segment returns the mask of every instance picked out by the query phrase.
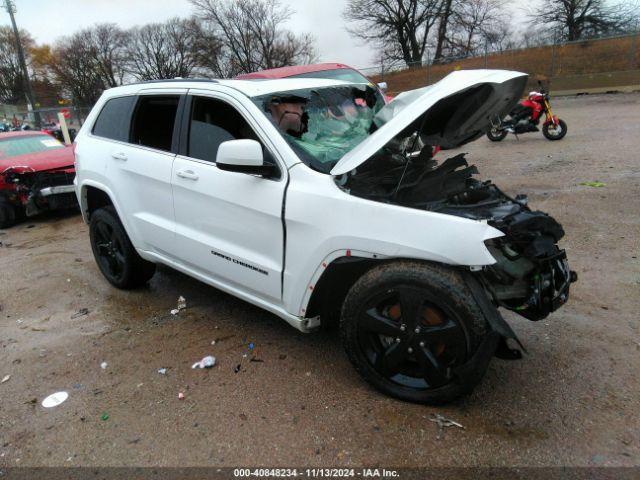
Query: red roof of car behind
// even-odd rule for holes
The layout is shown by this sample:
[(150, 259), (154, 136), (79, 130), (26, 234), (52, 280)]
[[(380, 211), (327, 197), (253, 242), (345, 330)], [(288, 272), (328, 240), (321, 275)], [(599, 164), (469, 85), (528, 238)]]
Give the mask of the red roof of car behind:
[(353, 69), (350, 66), (338, 63), (322, 63), (318, 64), (283, 67), (243, 74), (240, 74), (234, 78), (242, 80), (259, 79), (275, 79), (284, 78), (305, 73), (315, 72), (328, 70), (341, 69)]

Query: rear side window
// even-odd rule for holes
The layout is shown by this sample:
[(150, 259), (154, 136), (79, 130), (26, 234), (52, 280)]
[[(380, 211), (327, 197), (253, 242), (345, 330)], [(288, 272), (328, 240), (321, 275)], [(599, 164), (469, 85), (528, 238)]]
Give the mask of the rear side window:
[(129, 136), (130, 114), (135, 97), (131, 96), (114, 98), (107, 101), (101, 111), (94, 125), (92, 132), (94, 135), (120, 141), (127, 142)]
[(138, 103), (132, 120), (131, 131), (131, 143), (165, 151), (171, 150), (175, 120), (179, 102), (179, 96), (141, 96)]

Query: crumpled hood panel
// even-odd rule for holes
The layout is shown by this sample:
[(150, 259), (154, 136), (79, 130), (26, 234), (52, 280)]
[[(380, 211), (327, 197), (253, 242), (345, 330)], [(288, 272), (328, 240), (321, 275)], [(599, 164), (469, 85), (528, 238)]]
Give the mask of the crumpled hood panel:
[(500, 70), (469, 70), (453, 72), (442, 80), (430, 86), (400, 94), (377, 114), (374, 121), (379, 128), (356, 147), (341, 158), (331, 171), (331, 175), (341, 175), (356, 168), (367, 160), (402, 131), (411, 127), (418, 129), (427, 143), (445, 148), (451, 148), (462, 145), (483, 135), (490, 127), (492, 117), (503, 116), (518, 102), (526, 84), (527, 75), (519, 72)]

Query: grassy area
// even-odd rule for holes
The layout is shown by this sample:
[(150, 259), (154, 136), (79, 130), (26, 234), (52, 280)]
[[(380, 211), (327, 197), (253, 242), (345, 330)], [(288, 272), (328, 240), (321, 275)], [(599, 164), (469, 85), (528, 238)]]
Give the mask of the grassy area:
[[(545, 46), (490, 54), (486, 57), (472, 57), (444, 64), (413, 68), (385, 74), (384, 79), (387, 83), (391, 94), (420, 87), (436, 82), (454, 70), (465, 69), (490, 68), (516, 70), (530, 74), (530, 86), (534, 86), (538, 79), (551, 80), (551, 88), (558, 90), (570, 90), (576, 88), (591, 88), (612, 87), (634, 84), (640, 84), (640, 34), (622, 37), (595, 40), (556, 46)], [(380, 81), (379, 75), (375, 80)]]

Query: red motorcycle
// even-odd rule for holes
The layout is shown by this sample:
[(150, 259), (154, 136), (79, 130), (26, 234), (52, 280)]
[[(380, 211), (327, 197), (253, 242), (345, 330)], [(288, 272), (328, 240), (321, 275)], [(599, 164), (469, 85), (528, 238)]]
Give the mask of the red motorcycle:
[(516, 105), (505, 119), (495, 119), (498, 121), (492, 123), (492, 128), (487, 133), (487, 137), (492, 141), (500, 141), (504, 139), (508, 133), (519, 134), (539, 131), (538, 125), (539, 125), (542, 113), (546, 116), (542, 128), (543, 135), (549, 140), (560, 140), (567, 134), (567, 127), (566, 122), (552, 113), (550, 103), (550, 97), (539, 81), (540, 91), (534, 91), (530, 92), (527, 98)]

